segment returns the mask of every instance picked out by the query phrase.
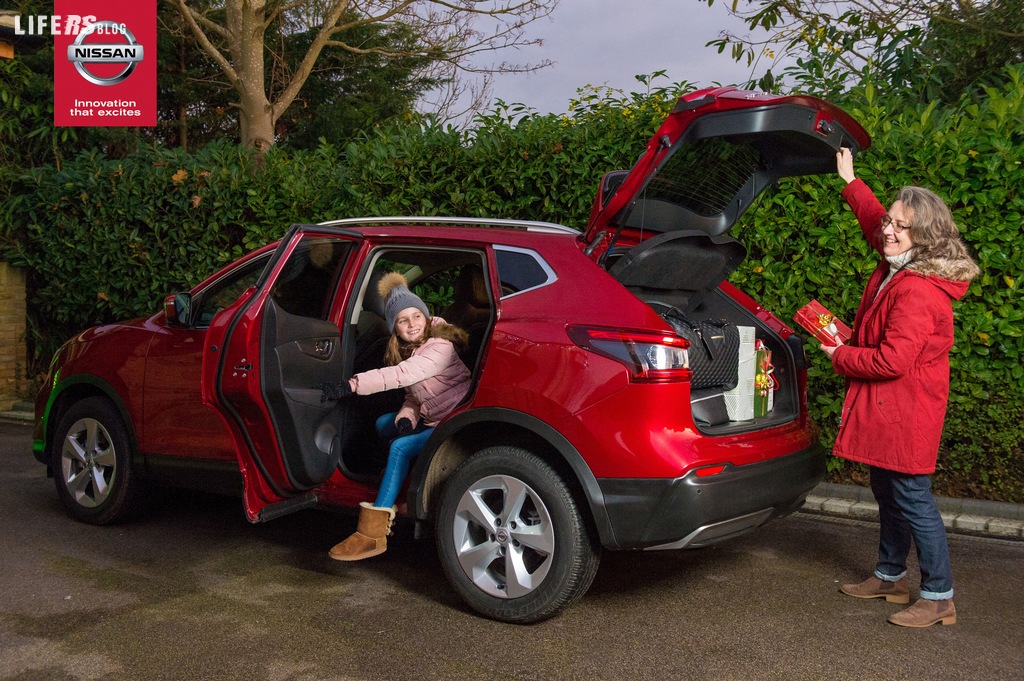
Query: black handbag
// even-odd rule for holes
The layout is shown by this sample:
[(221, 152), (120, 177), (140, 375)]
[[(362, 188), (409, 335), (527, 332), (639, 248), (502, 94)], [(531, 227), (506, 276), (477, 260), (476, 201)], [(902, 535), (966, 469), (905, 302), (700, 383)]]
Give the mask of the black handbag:
[(660, 314), (678, 334), (690, 341), (689, 365), (693, 374), (691, 389), (719, 388), (723, 390), (729, 390), (737, 386), (738, 380), (739, 350), (740, 340), (737, 326), (723, 319), (711, 319), (698, 322), (691, 320), (679, 309), (671, 305), (649, 300), (648, 304), (661, 306), (667, 309)]

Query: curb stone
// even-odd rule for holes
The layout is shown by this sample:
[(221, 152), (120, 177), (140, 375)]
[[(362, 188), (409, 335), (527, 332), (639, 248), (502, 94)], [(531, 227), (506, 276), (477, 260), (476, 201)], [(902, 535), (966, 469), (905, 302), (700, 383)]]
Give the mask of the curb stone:
[[(1024, 540), (1024, 505), (969, 499), (955, 499), (944, 497), (935, 497), (944, 524), (949, 533), (989, 537), (1007, 540)], [(801, 512), (813, 514), (844, 517), (860, 520), (878, 521), (878, 507), (869, 488), (841, 484), (823, 483), (815, 488), (807, 498)]]

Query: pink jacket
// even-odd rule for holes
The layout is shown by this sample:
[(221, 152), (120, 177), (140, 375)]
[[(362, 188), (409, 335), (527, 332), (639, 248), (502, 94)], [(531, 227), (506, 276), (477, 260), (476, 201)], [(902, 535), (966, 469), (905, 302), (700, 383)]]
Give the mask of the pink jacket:
[[(402, 387), (406, 389), (406, 398), (396, 418), (409, 418), (415, 428), (421, 418), (426, 426), (434, 426), (457, 406), (469, 391), (470, 371), (459, 357), (452, 342), (442, 337), (433, 337), (414, 350), (409, 358), (395, 365), (356, 374), (351, 380), (354, 393), (366, 395)], [(443, 319), (434, 316), (434, 326), (445, 323)]]
[[(836, 456), (889, 470), (911, 474), (934, 473), (947, 404), (949, 384), (949, 352), (954, 340), (952, 302), (967, 293), (970, 278), (978, 271), (971, 260), (913, 260), (875, 296), (891, 265), (883, 259), (871, 276), (864, 291), (854, 320), (854, 335), (849, 344), (837, 349), (832, 359), (835, 370), (848, 379), (839, 432), (833, 451)], [(866, 238), (879, 251), (878, 222), (886, 211), (862, 180), (854, 180), (842, 193), (856, 214)]]

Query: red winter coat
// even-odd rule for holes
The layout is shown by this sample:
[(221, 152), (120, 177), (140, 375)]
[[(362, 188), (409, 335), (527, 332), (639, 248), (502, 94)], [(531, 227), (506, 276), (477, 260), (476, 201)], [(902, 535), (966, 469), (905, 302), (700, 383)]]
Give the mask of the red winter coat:
[[(869, 279), (857, 310), (850, 344), (838, 348), (832, 358), (834, 369), (849, 380), (840, 426), (833, 453), (846, 459), (907, 474), (928, 474), (934, 472), (947, 404), (949, 385), (949, 352), (954, 340), (952, 302), (966, 294), (969, 279), (978, 272), (972, 260), (914, 260), (894, 276), (876, 298), (876, 292), (889, 271), (890, 265), (884, 258)], [(842, 194), (855, 213), (869, 243), (881, 253), (878, 225), (886, 211), (863, 181), (857, 179), (846, 187)]]

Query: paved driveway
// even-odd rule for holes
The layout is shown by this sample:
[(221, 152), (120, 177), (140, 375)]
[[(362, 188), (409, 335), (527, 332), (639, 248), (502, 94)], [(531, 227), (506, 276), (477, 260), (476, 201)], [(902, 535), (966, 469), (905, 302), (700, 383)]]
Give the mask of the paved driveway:
[(796, 514), (756, 533), (714, 548), (685, 552), (607, 554), (590, 593), (559, 617), (533, 626), (503, 625), (474, 616), (449, 589), (429, 543), (414, 543), (410, 525), (400, 525), (392, 549), (385, 556), (352, 565), (327, 560), (325, 550), (354, 527), (354, 518), (307, 510), (257, 527), (244, 521), (238, 501), (200, 494), (160, 494), (157, 511), (132, 524), (98, 529), (71, 521), (60, 508), (52, 484), (30, 454), (30, 428), (20, 425), (0, 426), (0, 679), (240, 679), (277, 681), (387, 679), (1024, 679), (1024, 543), (951, 536), (960, 623), (913, 631), (888, 625), (884, 619), (901, 606), (846, 598), (837, 592), (838, 582), (862, 578), (871, 567), (877, 526)]

